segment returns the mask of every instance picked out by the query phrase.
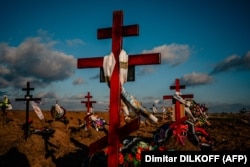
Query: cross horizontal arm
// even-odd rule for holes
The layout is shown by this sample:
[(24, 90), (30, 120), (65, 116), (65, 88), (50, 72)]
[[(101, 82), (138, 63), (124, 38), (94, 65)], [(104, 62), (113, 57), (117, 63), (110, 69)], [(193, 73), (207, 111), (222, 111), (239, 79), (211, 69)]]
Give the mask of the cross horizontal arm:
[[(133, 25), (124, 26), (122, 27), (122, 31), (121, 35), (124, 37), (131, 36), (138, 36), (139, 34), (139, 25), (137, 24)], [(108, 28), (102, 28), (97, 30), (97, 38), (100, 39), (105, 39), (112, 38), (112, 28), (110, 27)]]
[(188, 94), (184, 95), (181, 95), (182, 98), (193, 98), (194, 97), (193, 94)]
[[(124, 126), (119, 128), (119, 133), (118, 135), (120, 139), (121, 139), (127, 136), (134, 131), (139, 129), (139, 119), (137, 118), (133, 120), (128, 124), (124, 125)], [(92, 154), (99, 150), (103, 149), (103, 148), (108, 146), (108, 136), (105, 136), (95, 142), (91, 144), (90, 143), (89, 150), (89, 154)]]
[(89, 95), (84, 97), (87, 98), (89, 99), (94, 97)]
[(96, 101), (81, 101), (81, 103), (96, 103)]
[(29, 98), (31, 99), (22, 98), (18, 98), (14, 100), (19, 101), (37, 101), (42, 99), (40, 98), (31, 98), (33, 99)]
[[(161, 60), (160, 53), (150, 53), (146, 54), (141, 54), (129, 55), (128, 65), (143, 65), (156, 64), (160, 64), (161, 62)], [(92, 58), (79, 58), (77, 62), (77, 68), (98, 68), (103, 66), (103, 57), (94, 57)]]
[(22, 88), (23, 91), (28, 90), (34, 90), (34, 88)]
[(166, 95), (162, 97), (164, 98), (162, 99), (172, 99), (174, 97), (171, 95)]
[(81, 69), (82, 68), (95, 68), (102, 67), (103, 65), (103, 57), (96, 57), (92, 58), (79, 58), (77, 61), (77, 68)]
[(131, 65), (145, 65), (156, 64), (160, 64), (161, 62), (161, 60), (160, 53), (150, 53), (146, 54), (142, 54), (130, 55), (129, 56), (128, 64)]
[[(179, 95), (183, 98), (193, 98), (194, 97), (193, 94), (188, 94), (184, 95)], [(163, 96), (163, 99), (173, 99), (173, 96), (171, 95), (167, 95)]]
[[(179, 85), (179, 89), (185, 89), (185, 85)], [(174, 86), (170, 86), (171, 91), (172, 89), (176, 89), (178, 87)]]

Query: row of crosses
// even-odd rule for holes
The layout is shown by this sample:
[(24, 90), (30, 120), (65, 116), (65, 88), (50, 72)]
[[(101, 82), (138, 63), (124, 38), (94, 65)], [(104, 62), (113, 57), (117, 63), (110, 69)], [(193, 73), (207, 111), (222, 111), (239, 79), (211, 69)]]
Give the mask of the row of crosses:
[[(120, 67), (119, 63), (115, 63), (114, 69), (111, 78), (109, 85), (110, 89), (110, 102), (109, 121), (109, 125), (108, 136), (105, 136), (99, 140), (91, 144), (89, 148), (89, 153), (92, 154), (98, 150), (108, 146), (108, 166), (118, 166), (119, 162), (119, 152), (120, 140), (139, 128), (139, 118), (135, 119), (129, 123), (124, 126), (120, 127), (120, 118), (121, 94), (121, 87), (119, 75)], [(103, 39), (112, 38), (112, 50), (116, 62), (119, 62), (119, 55), (122, 49), (122, 45), (123, 37), (132, 36), (139, 36), (139, 25), (135, 25), (123, 26), (123, 11), (113, 11), (113, 23), (111, 28), (103, 28), (97, 30), (97, 39)], [(150, 54), (145, 54), (129, 55), (128, 66), (142, 65), (161, 64), (160, 53), (148, 53)], [(30, 87), (30, 83), (27, 81), (27, 87), (21, 89), (27, 92), (24, 98), (17, 98), (16, 101), (26, 101), (26, 108), (25, 139), (27, 139), (29, 132), (29, 102), (41, 100), (41, 98), (34, 98), (30, 95), (30, 91), (35, 89)], [(77, 68), (81, 69), (84, 68), (102, 68), (103, 62), (103, 57), (96, 57), (94, 58), (79, 58), (77, 62)], [(176, 100), (175, 102), (176, 124), (182, 120), (180, 117), (180, 102)], [(80, 101), (86, 104), (87, 112), (88, 113), (90, 112), (90, 108), (95, 101), (90, 101), (91, 96), (89, 92), (85, 97), (88, 101)], [(174, 89), (178, 92), (180, 92), (180, 89), (185, 89), (185, 86), (179, 84), (179, 79), (176, 79), (175, 86), (170, 86), (170, 89)], [(183, 98), (193, 98), (193, 95), (182, 95)], [(169, 99), (174, 98), (171, 96), (163, 96), (163, 99)]]

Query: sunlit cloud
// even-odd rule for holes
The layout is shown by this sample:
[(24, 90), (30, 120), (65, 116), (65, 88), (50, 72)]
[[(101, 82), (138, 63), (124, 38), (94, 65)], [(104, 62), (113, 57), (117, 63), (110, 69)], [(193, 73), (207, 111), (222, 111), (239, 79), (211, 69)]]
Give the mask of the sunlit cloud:
[[(170, 65), (171, 67), (179, 65), (187, 61), (187, 60), (190, 56), (192, 51), (189, 45), (183, 44), (178, 44), (172, 43), (174, 44), (166, 45), (166, 44), (159, 46), (152, 48), (154, 49), (149, 50), (145, 50), (141, 53), (160, 53), (161, 55), (161, 63), (164, 64)], [(152, 66), (154, 65), (150, 66), (144, 66), (139, 68), (138, 76), (139, 75), (147, 74), (149, 73), (153, 73), (155, 70), (156, 66)]]
[(45, 86), (53, 82), (57, 81), (61, 81), (66, 79), (73, 75), (75, 70), (76, 64), (76, 59), (72, 55), (68, 55), (62, 52), (57, 51), (53, 49), (55, 42), (43, 42), (44, 39), (40, 37), (33, 37), (31, 38), (26, 38), (20, 45), (16, 47), (10, 46), (5, 43), (0, 43), (0, 77), (2, 78), (1, 83), (5, 83), (5, 87), (13, 86), (19, 88), (23, 86), (27, 82), (33, 82), (39, 84), (35, 86)]
[(212, 77), (207, 74), (203, 73), (199, 73), (193, 72), (194, 73), (186, 74), (180, 78), (180, 82), (185, 85), (188, 86), (193, 86), (204, 85), (209, 84), (213, 82), (213, 77)]

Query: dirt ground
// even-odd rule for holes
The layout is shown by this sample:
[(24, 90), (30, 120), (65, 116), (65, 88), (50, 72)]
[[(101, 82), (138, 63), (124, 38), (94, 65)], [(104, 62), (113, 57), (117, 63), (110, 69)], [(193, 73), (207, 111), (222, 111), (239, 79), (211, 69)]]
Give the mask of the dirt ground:
[[(31, 134), (25, 141), (24, 132), (21, 128), (25, 122), (25, 111), (8, 111), (7, 118), (7, 124), (4, 125), (0, 124), (0, 167), (6, 167), (10, 166), (13, 167), (17, 166), (28, 167), (81, 167), (84, 158), (88, 156), (89, 145), (106, 135), (107, 131), (96, 131), (93, 127), (88, 131), (79, 128), (79, 120), (82, 120), (86, 114), (85, 112), (67, 112), (66, 117), (69, 121), (67, 125), (60, 121), (54, 121), (48, 111), (43, 113), (47, 121), (40, 121), (33, 111), (30, 111), (30, 117), (33, 121), (31, 128), (36, 129), (47, 127), (54, 130), (54, 134), (50, 136), (44, 136), (36, 134)], [(209, 114), (209, 120), (212, 125), (207, 128), (208, 133), (214, 140), (213, 151), (250, 151), (250, 131), (249, 114), (244, 115), (240, 114), (225, 113), (223, 114)], [(139, 129), (130, 134), (130, 136), (144, 138), (149, 140), (153, 138), (153, 134), (161, 125), (168, 123), (166, 120), (160, 119), (158, 124), (145, 123), (141, 123)], [(179, 151), (201, 151), (198, 147), (194, 145), (187, 139), (184, 146), (176, 142), (176, 138), (172, 136), (165, 144), (165, 147)], [(108, 112), (98, 112), (97, 115), (103, 118), (108, 122), (109, 121)], [(158, 118), (162, 118), (160, 114)], [(106, 129), (108, 129), (108, 125), (106, 125)]]

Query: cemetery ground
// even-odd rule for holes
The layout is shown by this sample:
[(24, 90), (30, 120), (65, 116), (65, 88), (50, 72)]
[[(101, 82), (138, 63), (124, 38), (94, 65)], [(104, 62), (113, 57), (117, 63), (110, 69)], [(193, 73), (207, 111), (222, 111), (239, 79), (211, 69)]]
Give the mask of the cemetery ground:
[[(54, 121), (51, 116), (49, 111), (43, 111), (46, 121), (40, 121), (33, 111), (30, 111), (30, 117), (33, 121), (31, 128), (38, 129), (44, 127), (48, 127), (55, 130), (54, 135), (45, 137), (37, 134), (32, 134), (25, 141), (24, 132), (21, 128), (25, 121), (25, 111), (8, 111), (7, 116), (7, 125), (0, 125), (0, 166), (7, 167), (7, 166), (34, 167), (80, 167), (83, 161), (88, 155), (88, 146), (95, 141), (106, 135), (107, 131), (97, 131), (91, 126), (90, 131), (85, 131), (84, 128), (79, 128), (79, 120), (83, 120), (87, 112), (67, 112), (65, 117), (69, 120), (68, 124), (58, 121)], [(213, 151), (250, 151), (250, 114), (248, 113), (243, 114), (235, 113), (207, 113), (210, 115), (208, 119), (212, 125), (206, 129), (212, 138), (213, 137), (215, 142), (213, 147)], [(161, 119), (161, 114), (159, 114), (159, 124), (153, 124), (148, 121), (140, 124), (140, 129), (130, 134), (130, 136), (139, 137), (148, 141), (152, 140), (153, 134), (157, 128), (169, 121)], [(176, 142), (175, 136), (171, 136), (164, 145), (164, 147), (178, 151), (200, 151), (200, 149), (189, 141), (185, 139), (185, 145)], [(109, 117), (108, 112), (95, 112), (98, 116), (104, 118), (108, 123)], [(106, 125), (106, 129), (108, 130), (108, 125)]]

